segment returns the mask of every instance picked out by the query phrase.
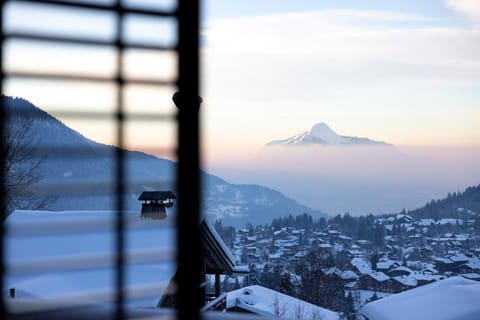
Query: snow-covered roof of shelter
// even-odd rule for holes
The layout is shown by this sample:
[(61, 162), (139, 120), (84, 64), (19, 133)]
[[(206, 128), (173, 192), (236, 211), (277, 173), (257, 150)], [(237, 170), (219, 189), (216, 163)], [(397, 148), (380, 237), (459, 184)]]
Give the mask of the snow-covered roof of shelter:
[(318, 247), (323, 248), (330, 248), (334, 247), (332, 245), (327, 243), (322, 243), (324, 244), (319, 244)]
[(394, 279), (400, 283), (407, 286), (411, 286), (413, 287), (417, 285), (417, 281), (414, 277), (410, 276), (402, 275), (404, 276), (400, 276), (394, 277), (392, 278)]
[(409, 273), (409, 274), (413, 272), (413, 270), (407, 267), (403, 266), (398, 266), (400, 267), (397, 267), (391, 270), (392, 271), (401, 271)]
[(424, 319), (447, 320), (469, 320), (478, 319), (480, 312), (480, 283), (476, 281), (470, 280), (460, 277), (452, 277), (396, 294), (367, 304), (362, 308), (361, 312), (368, 320), (403, 320)]
[(206, 305), (202, 310), (207, 311), (222, 300), (226, 298), (226, 309), (230, 309), (236, 307), (260, 315), (271, 317), (277, 315), (279, 319), (310, 319), (337, 320), (340, 318), (338, 314), (329, 310), (267, 288), (257, 285), (253, 285), (229, 292)]
[(410, 221), (415, 220), (412, 216), (405, 214), (397, 214), (396, 217), (397, 220), (404, 219)]
[[(115, 293), (115, 246), (114, 211), (65, 211), (61, 212), (41, 211), (15, 211), (6, 219), (7, 234), (4, 239), (6, 248), (5, 260), (7, 269), (5, 275), (5, 288), (16, 288), (16, 299), (23, 297), (51, 300), (65, 299), (80, 300), (85, 299), (89, 302), (113, 301)], [(168, 218), (164, 220), (141, 219), (137, 212), (125, 212), (126, 219), (125, 242), (125, 252), (127, 261), (125, 265), (126, 285), (129, 289), (131, 302), (155, 305), (175, 271), (175, 227)]]
[(433, 274), (432, 274), (428, 272), (418, 271), (414, 271), (408, 276), (411, 277), (418, 281), (431, 281), (440, 280), (444, 278), (444, 276)]
[(455, 225), (457, 224), (461, 225), (463, 224), (463, 220), (461, 219), (447, 218), (443, 218), (438, 221), (437, 220), (437, 224), (443, 225), (448, 224)]
[(376, 267), (379, 269), (389, 269), (396, 264), (398, 265), (400, 264), (396, 261), (392, 260), (388, 259), (390, 260), (385, 260), (377, 262)]
[(382, 272), (378, 271), (374, 272), (372, 272), (368, 275), (370, 276), (376, 280), (380, 282), (382, 282), (390, 279), (390, 277)]
[(469, 279), (473, 280), (480, 281), (480, 274), (478, 273), (465, 273), (467, 274), (462, 274), (463, 277)]
[(370, 262), (362, 258), (356, 258), (358, 257), (354, 258), (351, 261), (352, 266), (356, 267), (359, 272), (363, 274), (368, 274), (372, 273), (372, 268)]
[(433, 224), (435, 224), (435, 220), (431, 219), (432, 218), (429, 218), (425, 219), (420, 219), (420, 221), (418, 223), (419, 225), (424, 226), (429, 226)]
[(342, 271), (339, 275), (342, 279), (346, 280), (350, 279), (354, 279), (358, 278), (358, 275), (354, 272), (351, 270), (344, 270), (346, 271)]
[[(221, 237), (210, 222), (205, 218), (200, 222), (201, 236), (203, 245), (207, 247), (211, 251), (206, 262), (207, 262), (207, 269), (209, 269), (213, 272), (220, 272), (225, 269), (229, 273), (233, 272), (235, 265), (235, 258), (221, 238)], [(217, 270), (220, 265), (222, 270)]]
[(480, 259), (478, 258), (472, 258), (466, 265), (473, 269), (480, 269)]
[(462, 253), (456, 253), (455, 255), (451, 256), (450, 257), (451, 260), (455, 262), (466, 262), (470, 260), (471, 259)]

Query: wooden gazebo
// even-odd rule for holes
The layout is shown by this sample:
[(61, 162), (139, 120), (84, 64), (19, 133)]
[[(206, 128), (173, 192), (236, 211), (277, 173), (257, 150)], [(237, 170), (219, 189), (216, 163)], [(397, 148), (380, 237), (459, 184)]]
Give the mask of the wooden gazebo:
[(162, 219), (166, 218), (166, 208), (173, 207), (173, 201), (177, 197), (170, 191), (145, 191), (139, 196), (138, 200), (142, 201), (141, 217), (144, 218)]

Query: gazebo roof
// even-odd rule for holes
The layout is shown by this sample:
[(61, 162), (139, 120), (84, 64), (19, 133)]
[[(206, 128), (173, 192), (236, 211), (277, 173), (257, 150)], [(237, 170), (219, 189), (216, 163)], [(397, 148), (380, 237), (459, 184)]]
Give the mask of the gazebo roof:
[(172, 199), (176, 199), (176, 196), (170, 191), (145, 191), (139, 196), (138, 200), (144, 200), (142, 201), (149, 200), (163, 200), (161, 201)]

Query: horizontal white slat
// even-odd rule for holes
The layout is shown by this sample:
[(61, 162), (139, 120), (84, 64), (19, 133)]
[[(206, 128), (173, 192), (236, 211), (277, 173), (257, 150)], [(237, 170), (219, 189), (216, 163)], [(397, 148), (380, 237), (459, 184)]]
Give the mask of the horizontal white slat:
[[(103, 215), (98, 217), (91, 217), (84, 219), (68, 219), (65, 216), (60, 219), (47, 219), (43, 221), (32, 216), (32, 221), (25, 221), (8, 224), (6, 229), (7, 237), (32, 236), (71, 233), (75, 233), (104, 231), (115, 231), (115, 214), (112, 210), (112, 214), (108, 216)], [(146, 220), (142, 221), (139, 217), (140, 214), (125, 213), (125, 225), (129, 230), (134, 229), (158, 229), (160, 233), (162, 229), (170, 229), (175, 227), (170, 219), (162, 220)]]
[[(7, 272), (10, 276), (27, 275), (36, 275), (44, 273), (48, 273), (62, 271), (72, 271), (110, 267), (115, 267), (115, 253), (103, 253), (81, 254), (76, 255), (51, 257), (32, 259), (17, 261), (6, 261)], [(127, 251), (125, 255), (127, 264), (143, 264), (152, 263), (173, 262), (175, 258), (175, 251), (169, 248), (160, 247), (152, 248), (138, 249)]]
[[(19, 298), (9, 299), (5, 300), (8, 310), (13, 313), (21, 313), (42, 312), (67, 308), (87, 307), (97, 305), (103, 304), (107, 302), (113, 302), (116, 296), (114, 288), (102, 288), (91, 290), (84, 290), (76, 292), (65, 293), (60, 297), (52, 297), (51, 299)], [(132, 300), (156, 296), (160, 297), (167, 287), (169, 282), (165, 281), (152, 284), (145, 284), (128, 287), (124, 291), (125, 296)]]

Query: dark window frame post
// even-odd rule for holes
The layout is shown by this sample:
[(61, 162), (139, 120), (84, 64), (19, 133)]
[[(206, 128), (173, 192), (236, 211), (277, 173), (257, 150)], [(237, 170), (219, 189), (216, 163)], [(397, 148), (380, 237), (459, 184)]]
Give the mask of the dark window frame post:
[(179, 34), (178, 44), (179, 64), (178, 86), (182, 99), (178, 114), (178, 172), (177, 176), (178, 188), (178, 214), (177, 218), (178, 234), (177, 280), (178, 288), (177, 296), (179, 320), (196, 320), (201, 318), (200, 309), (204, 302), (201, 288), (202, 256), (200, 241), (200, 154), (199, 143), (200, 139), (198, 103), (199, 91), (199, 34), (200, 8), (198, 0), (179, 0), (178, 10)]

